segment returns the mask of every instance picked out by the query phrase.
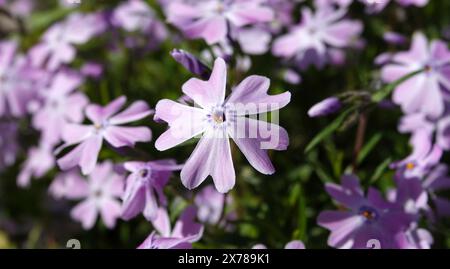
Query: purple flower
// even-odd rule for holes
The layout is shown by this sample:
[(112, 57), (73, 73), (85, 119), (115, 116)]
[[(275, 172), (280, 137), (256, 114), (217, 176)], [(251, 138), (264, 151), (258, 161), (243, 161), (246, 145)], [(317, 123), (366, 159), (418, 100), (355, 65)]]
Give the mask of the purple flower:
[(410, 142), (413, 147), (413, 151), (408, 157), (403, 160), (391, 164), (391, 168), (402, 169), (404, 176), (409, 178), (414, 177), (418, 177), (420, 178), (427, 174), (430, 170), (432, 168), (439, 163), (443, 153), (442, 149), (437, 145), (432, 144), (427, 133), (424, 131), (422, 132), (417, 132), (411, 137)]
[(101, 76), (103, 72), (103, 67), (101, 64), (94, 62), (87, 62), (82, 66), (80, 71), (82, 75), (96, 79), (99, 79)]
[(265, 5), (266, 0), (249, 0), (245, 1), (233, 0), (228, 0), (224, 1), (218, 0), (209, 0), (195, 1), (179, 0), (168, 4), (166, 12), (169, 22), (181, 29), (187, 38), (203, 38), (209, 44), (217, 43), (225, 40), (229, 30), (227, 24), (239, 28), (248, 25), (264, 22), (268, 22), (272, 20), (274, 16), (273, 12), (269, 7)]
[(342, 105), (339, 99), (335, 97), (329, 97), (316, 104), (308, 110), (308, 113), (309, 117), (319, 117), (324, 116), (335, 113), (341, 109)]
[(32, 92), (36, 90), (35, 80), (37, 74), (36, 70), (30, 68), (25, 57), (16, 53), (17, 45), (14, 41), (6, 41), (4, 42), (0, 42), (0, 116), (9, 115), (17, 117), (23, 116), (25, 114), (28, 102), (32, 96)]
[(425, 70), (404, 82), (395, 89), (393, 96), (393, 101), (397, 104), (401, 106), (403, 111), (407, 114), (418, 112), (422, 113), (429, 117), (436, 118), (440, 116), (444, 113), (445, 107), (444, 103), (445, 97), (444, 92), (441, 87), (450, 90), (450, 52), (447, 47), (447, 44), (439, 40), (432, 41), (429, 45), (425, 36), (421, 33), (414, 33), (411, 49), (408, 51), (395, 54), (392, 58), (392, 63), (388, 64), (382, 68), (382, 78), (385, 82), (390, 83), (415, 71), (422, 69)]
[(193, 99), (200, 107), (191, 107), (177, 103), (167, 99), (159, 101), (156, 107), (155, 117), (167, 122), (170, 128), (157, 139), (155, 145), (158, 150), (166, 150), (182, 143), (201, 134), (201, 138), (195, 149), (181, 171), (181, 180), (188, 189), (196, 188), (211, 174), (216, 188), (221, 193), (227, 192), (235, 185), (235, 172), (231, 155), (229, 136), (233, 139), (253, 167), (263, 174), (273, 174), (275, 170), (267, 154), (266, 149), (285, 150), (289, 142), (288, 134), (283, 128), (277, 125), (245, 116), (278, 110), (290, 102), (290, 92), (271, 96), (267, 94), (270, 83), (270, 79), (259, 76), (250, 76), (234, 88), (231, 95), (225, 100), (227, 69), (223, 59), (218, 58), (215, 62), (213, 71), (209, 80), (205, 81), (193, 78), (183, 85), (183, 93)]
[(128, 0), (130, 1), (125, 1), (121, 4), (115, 9), (112, 17), (112, 21), (115, 26), (121, 27), (127, 31), (138, 31), (136, 30), (144, 31), (151, 26), (154, 21), (156, 16), (154, 12), (144, 1), (138, 0)]
[(320, 62), (327, 57), (328, 47), (340, 49), (351, 47), (363, 30), (362, 22), (344, 19), (344, 17), (347, 12), (345, 8), (336, 9), (328, 5), (323, 6), (318, 6), (315, 14), (308, 8), (302, 8), (302, 20), (300, 24), (293, 26), (287, 34), (280, 37), (275, 40), (272, 51), (275, 56), (291, 59), (300, 62), (313, 55), (313, 62), (320, 67)]
[(225, 195), (217, 191), (212, 185), (207, 185), (209, 186), (203, 188), (195, 197), (195, 204), (198, 208), (198, 212), (197, 216), (199, 220), (203, 223), (207, 223), (213, 225), (218, 224), (221, 218), (225, 205)]
[(106, 227), (110, 229), (114, 228), (116, 221), (120, 216), (121, 210), (119, 199), (123, 193), (123, 176), (122, 176), (113, 171), (113, 164), (110, 162), (104, 162), (104, 163), (97, 165), (85, 183), (81, 183), (78, 187), (79, 194), (83, 194), (84, 200), (78, 204), (72, 209), (71, 214), (72, 218), (80, 222), (85, 230), (93, 228), (99, 213)]
[(408, 227), (411, 220), (410, 216), (402, 211), (397, 209), (390, 203), (384, 200), (379, 192), (373, 188), (370, 187), (366, 198), (361, 188), (357, 177), (350, 175), (346, 175), (342, 177), (342, 185), (337, 185), (333, 183), (326, 184), (326, 191), (341, 205), (348, 210), (342, 211), (328, 211), (321, 212), (318, 218), (318, 224), (332, 232), (328, 239), (328, 243), (331, 247), (342, 248), (352, 248), (363, 249), (367, 248), (368, 242), (373, 239), (378, 240), (383, 248), (395, 248), (395, 243), (392, 238), (397, 234), (403, 231)]
[(156, 231), (151, 233), (143, 243), (137, 249), (188, 249), (192, 248), (192, 243), (197, 241), (203, 236), (203, 225), (194, 222), (196, 214), (196, 207), (190, 206), (184, 210), (179, 219), (175, 224), (173, 230), (171, 229), (170, 220), (166, 210), (162, 208), (159, 209), (156, 219), (152, 221), (152, 223)]
[[(284, 248), (287, 249), (305, 249), (304, 243), (302, 241), (298, 240), (294, 240), (286, 244)], [(258, 244), (254, 246), (253, 245), (252, 249), (266, 249), (268, 248), (264, 245), (262, 244)]]
[(399, 33), (393, 32), (385, 32), (383, 36), (384, 40), (390, 44), (398, 45), (402, 45), (406, 43), (407, 42), (407, 38), (403, 35)]
[(122, 213), (122, 218), (126, 220), (133, 218), (142, 212), (145, 218), (150, 221), (157, 216), (158, 204), (156, 195), (159, 199), (159, 203), (165, 206), (167, 202), (163, 190), (169, 179), (172, 173), (172, 171), (182, 169), (174, 160), (158, 160), (160, 161), (142, 162), (127, 162), (123, 165), (127, 171), (131, 172), (127, 179), (126, 185), (126, 189), (123, 196)]
[(68, 123), (79, 123), (83, 121), (84, 117), (83, 112), (85, 107), (88, 103), (88, 99), (83, 93), (74, 91), (84, 82), (78, 74), (72, 74), (67, 72), (59, 71), (53, 78), (52, 82), (46, 89), (42, 89), (39, 93), (42, 100), (42, 106), (33, 114), (33, 126), (38, 130), (42, 131), (42, 135), (46, 141), (52, 145), (56, 145), (61, 141), (62, 135), (62, 127)]
[(32, 48), (30, 52), (30, 56), (32, 61), (35, 66), (42, 66), (46, 64), (47, 69), (53, 71), (57, 69), (60, 65), (69, 63), (75, 58), (76, 52), (74, 45), (84, 44), (94, 36), (102, 32), (107, 28), (102, 14), (98, 13), (87, 14), (73, 13), (63, 21), (52, 25), (45, 33), (42, 38), (41, 43)]
[(87, 194), (86, 190), (89, 188), (87, 182), (80, 174), (79, 169), (74, 169), (67, 172), (63, 172), (58, 174), (50, 185), (48, 190), (51, 195), (56, 199), (60, 199), (79, 200), (85, 198)]
[(193, 55), (187, 52), (180, 49), (174, 49), (171, 53), (172, 57), (179, 63), (182, 65), (189, 71), (193, 74), (198, 76), (202, 78), (203, 79), (208, 79), (211, 74), (211, 70), (196, 57)]
[(18, 186), (23, 187), (29, 187), (30, 183), (32, 177), (38, 178), (42, 177), (55, 166), (55, 159), (52, 150), (52, 146), (43, 139), (41, 143), (38, 147), (31, 148), (28, 152), (27, 158), (23, 166), (21, 171), (18, 176), (17, 181)]
[(0, 123), (0, 153), (1, 151), (0, 160), (0, 172), (5, 168), (13, 164), (16, 160), (17, 154), (18, 154), (19, 146), (17, 139), (18, 126), (16, 122), (11, 121), (11, 122), (2, 120)]
[(153, 113), (144, 101), (136, 101), (129, 107), (123, 111), (119, 112), (126, 102), (126, 97), (123, 96), (116, 99), (104, 107), (94, 104), (88, 105), (86, 109), (86, 116), (93, 124), (89, 125), (73, 124), (68, 124), (64, 125), (62, 136), (65, 143), (62, 148), (73, 145), (78, 144), (75, 148), (57, 161), (59, 167), (63, 170), (67, 170), (76, 166), (80, 166), (84, 175), (91, 173), (97, 162), (98, 156), (102, 146), (103, 140), (105, 140), (114, 147), (118, 148), (127, 146), (131, 147), (138, 142), (147, 142), (151, 140), (151, 132), (149, 128), (145, 127), (125, 127), (121, 125), (142, 119)]
[(450, 178), (448, 174), (448, 167), (443, 164), (439, 164), (426, 176), (423, 182), (423, 188), (428, 192), (429, 196), (433, 203), (436, 209), (437, 216), (442, 217), (446, 217), (450, 216), (450, 200), (444, 197), (439, 197), (438, 192), (446, 191), (450, 189)]

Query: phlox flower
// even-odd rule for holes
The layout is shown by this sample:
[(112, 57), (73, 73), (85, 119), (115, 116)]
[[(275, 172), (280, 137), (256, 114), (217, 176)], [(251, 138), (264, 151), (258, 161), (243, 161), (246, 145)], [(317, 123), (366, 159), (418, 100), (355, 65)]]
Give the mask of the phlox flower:
[[(225, 100), (227, 69), (223, 59), (217, 58), (210, 79), (206, 81), (192, 78), (182, 86), (183, 92), (201, 107), (189, 107), (167, 99), (157, 102), (155, 117), (168, 123), (170, 128), (159, 137), (155, 143), (157, 150), (166, 150), (197, 136), (201, 136), (200, 140), (181, 171), (181, 180), (188, 189), (196, 188), (211, 174), (216, 188), (221, 193), (228, 192), (235, 184), (235, 172), (232, 160), (229, 138), (232, 138), (254, 168), (264, 174), (273, 174), (275, 170), (267, 154), (266, 149), (284, 150), (288, 147), (289, 140), (287, 132), (278, 125), (255, 119), (254, 116), (258, 114), (277, 110), (287, 105), (290, 101), (290, 92), (270, 96), (267, 92), (270, 84), (270, 79), (259, 76), (251, 76), (247, 78), (234, 88), (230, 96)], [(245, 117), (249, 114), (253, 117)]]
[(0, 153), (1, 151), (0, 160), (0, 172), (5, 168), (6, 168), (13, 164), (16, 160), (17, 155), (19, 151), (18, 134), (18, 126), (16, 122), (10, 121), (6, 121), (0, 120)]
[(217, 191), (212, 185), (208, 185), (201, 190), (195, 197), (194, 202), (198, 209), (197, 217), (202, 223), (206, 223), (214, 225), (219, 223), (221, 217), (223, 213), (226, 202), (226, 198), (224, 194)]
[(423, 71), (407, 80), (398, 86), (395, 90), (392, 98), (395, 103), (401, 106), (403, 112), (407, 114), (416, 113), (421, 113), (431, 118), (435, 119), (441, 116), (445, 110), (445, 101), (448, 97), (444, 90), (450, 90), (450, 52), (447, 47), (447, 44), (439, 40), (435, 40), (429, 43), (427, 39), (423, 34), (418, 32), (414, 34), (410, 51), (397, 53), (392, 56), (392, 61), (384, 66), (381, 71), (382, 78), (385, 82), (390, 83), (403, 77), (413, 72), (423, 69)]
[(53, 149), (51, 144), (44, 140), (43, 139), (38, 147), (33, 147), (28, 151), (27, 158), (18, 176), (17, 181), (18, 186), (23, 187), (28, 187), (30, 184), (32, 178), (40, 178), (42, 177), (53, 168), (55, 167), (55, 159), (53, 153)]
[(106, 29), (106, 24), (101, 13), (84, 14), (80, 13), (72, 13), (63, 21), (52, 25), (44, 34), (40, 43), (31, 49), (30, 54), (32, 62), (35, 66), (43, 66), (45, 65), (48, 70), (54, 71), (62, 64), (69, 64), (75, 57), (76, 53), (76, 49), (74, 46), (86, 43), (93, 37)]
[(32, 124), (37, 129), (41, 131), (43, 136), (47, 143), (54, 145), (58, 144), (61, 140), (62, 132), (62, 127), (67, 123), (79, 123), (83, 121), (84, 117), (83, 110), (88, 103), (88, 99), (83, 93), (75, 91), (83, 82), (82, 78), (77, 74), (73, 74), (61, 71), (54, 76), (50, 85), (46, 88), (42, 89), (39, 93), (42, 103), (41, 107), (34, 112)]
[(33, 96), (33, 91), (35, 91), (37, 87), (37, 77), (41, 75), (39, 71), (30, 67), (26, 57), (17, 53), (17, 43), (13, 41), (0, 42), (0, 116), (10, 115), (17, 117), (23, 116), (27, 111), (27, 105)]
[[(295, 240), (286, 244), (284, 248), (287, 249), (305, 249), (305, 246), (303, 242), (299, 240)], [(268, 248), (264, 245), (262, 244), (258, 244), (254, 246), (253, 245), (252, 249), (266, 249)]]
[(326, 191), (342, 206), (348, 210), (341, 211), (331, 211), (327, 210), (320, 213), (317, 220), (319, 225), (331, 231), (328, 241), (329, 246), (337, 248), (349, 248), (364, 249), (368, 247), (368, 242), (373, 239), (378, 240), (383, 248), (396, 248), (394, 236), (404, 231), (409, 225), (411, 221), (411, 216), (396, 207), (384, 199), (376, 189), (370, 187), (366, 197), (361, 188), (358, 178), (352, 175), (346, 175), (342, 177), (342, 184), (338, 185), (333, 183), (326, 184)]
[(123, 200), (122, 209), (122, 218), (126, 220), (133, 218), (142, 212), (145, 218), (149, 221), (156, 218), (158, 209), (158, 199), (160, 205), (165, 206), (167, 202), (163, 189), (168, 182), (171, 175), (172, 171), (181, 169), (181, 166), (176, 164), (175, 160), (160, 160), (156, 161), (144, 162), (133, 161), (124, 163), (124, 166), (127, 171), (131, 172), (126, 181), (126, 188), (122, 200)]
[(81, 175), (78, 169), (73, 169), (66, 172), (60, 172), (55, 178), (50, 185), (48, 189), (49, 194), (54, 198), (57, 199), (80, 200), (86, 197), (86, 181)]
[(152, 232), (138, 248), (139, 249), (192, 249), (192, 243), (200, 240), (203, 234), (203, 225), (199, 224), (194, 221), (196, 214), (196, 208), (192, 206), (185, 208), (172, 230), (169, 217), (166, 210), (162, 208), (159, 209), (156, 219), (152, 221), (152, 223), (156, 231)]
[(443, 164), (439, 164), (434, 168), (431, 171), (423, 180), (423, 188), (427, 191), (429, 196), (435, 207), (437, 217), (446, 217), (450, 216), (450, 200), (443, 196), (439, 196), (439, 192), (450, 190), (450, 178), (448, 173), (448, 169), (447, 165)]
[(136, 142), (148, 142), (151, 138), (151, 132), (149, 128), (145, 127), (126, 127), (121, 125), (143, 119), (152, 113), (147, 104), (142, 101), (137, 101), (131, 104), (131, 106), (121, 112), (119, 112), (126, 102), (126, 97), (122, 96), (103, 107), (95, 104), (91, 104), (86, 107), (86, 117), (93, 123), (89, 125), (70, 123), (63, 126), (62, 137), (65, 143), (61, 148), (78, 144), (75, 148), (57, 161), (59, 167), (63, 170), (68, 170), (78, 165), (81, 167), (82, 173), (86, 175), (92, 172), (97, 162), (98, 156), (104, 139), (112, 146), (117, 148), (126, 146), (130, 147), (134, 146)]
[(113, 169), (113, 164), (110, 162), (104, 162), (104, 163), (97, 165), (87, 180), (77, 182), (77, 189), (79, 196), (81, 196), (83, 200), (72, 209), (71, 216), (74, 220), (81, 222), (83, 228), (87, 230), (91, 229), (94, 225), (99, 214), (100, 215), (106, 227), (110, 229), (114, 228), (116, 221), (120, 216), (121, 210), (119, 199), (123, 193), (124, 180), (123, 176), (116, 173)]
[(229, 30), (228, 24), (234, 27), (241, 27), (257, 23), (268, 22), (272, 20), (274, 16), (272, 9), (267, 6), (265, 0), (205, 0), (195, 1), (181, 0), (168, 3), (166, 13), (168, 21), (180, 29), (186, 37), (194, 39), (197, 38), (203, 38), (209, 45), (214, 44), (225, 40)]
[(335, 49), (344, 49), (352, 46), (363, 30), (363, 26), (361, 22), (344, 18), (347, 12), (346, 8), (341, 8), (337, 9), (329, 5), (319, 5), (315, 13), (310, 9), (306, 7), (302, 9), (302, 14), (300, 23), (291, 27), (288, 33), (277, 38), (274, 42), (272, 52), (275, 56), (291, 59), (300, 63), (303, 61), (314, 63), (318, 67), (322, 66), (324, 61), (329, 57), (329, 53)]

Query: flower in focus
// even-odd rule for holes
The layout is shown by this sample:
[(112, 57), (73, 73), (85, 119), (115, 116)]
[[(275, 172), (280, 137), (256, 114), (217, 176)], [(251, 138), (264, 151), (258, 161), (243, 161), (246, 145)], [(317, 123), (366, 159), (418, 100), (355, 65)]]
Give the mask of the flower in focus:
[(164, 194), (163, 189), (168, 182), (171, 175), (172, 171), (181, 169), (180, 165), (177, 165), (174, 160), (157, 160), (159, 161), (143, 162), (138, 162), (134, 161), (125, 163), (124, 166), (127, 171), (131, 172), (126, 181), (126, 188), (123, 196), (122, 213), (122, 218), (126, 220), (133, 218), (142, 212), (145, 218), (149, 221), (156, 218), (158, 209), (158, 201), (156, 195), (159, 199), (159, 204), (165, 206), (167, 202)]
[(110, 229), (114, 228), (116, 221), (120, 216), (121, 210), (119, 199), (123, 193), (124, 178), (113, 170), (113, 164), (110, 162), (104, 162), (104, 163), (97, 165), (90, 176), (89, 176), (87, 181), (77, 181), (78, 185), (77, 190), (84, 199), (72, 209), (71, 214), (72, 218), (80, 222), (85, 230), (91, 229), (94, 225), (99, 214), (100, 215), (106, 227)]
[(318, 224), (323, 227), (331, 231), (328, 242), (331, 247), (342, 248), (346, 249), (350, 248), (363, 249), (367, 248), (368, 242), (373, 239), (378, 240), (383, 248), (395, 248), (394, 236), (402, 232), (408, 227), (411, 220), (410, 216), (390, 203), (384, 200), (379, 192), (373, 188), (370, 187), (366, 198), (361, 188), (357, 177), (351, 175), (346, 175), (342, 177), (342, 185), (331, 183), (326, 184), (326, 191), (341, 205), (348, 210), (342, 211), (322, 211), (318, 217)]
[(155, 143), (157, 150), (166, 150), (182, 143), (201, 134), (201, 138), (192, 154), (186, 162), (181, 172), (181, 179), (185, 187), (192, 189), (197, 187), (211, 174), (216, 188), (219, 192), (226, 193), (235, 185), (235, 172), (232, 160), (229, 137), (233, 139), (253, 167), (263, 174), (273, 174), (275, 170), (267, 154), (266, 149), (285, 150), (289, 142), (288, 134), (283, 128), (277, 125), (245, 116), (258, 114), (277, 110), (287, 105), (290, 101), (290, 92), (271, 96), (267, 94), (270, 83), (268, 78), (257, 76), (250, 76), (236, 86), (229, 97), (225, 100), (227, 69), (223, 59), (218, 58), (215, 62), (212, 74), (208, 82), (193, 78), (183, 85), (183, 93), (193, 99), (201, 107), (191, 107), (177, 103), (167, 99), (159, 101), (156, 107), (155, 117), (168, 123), (170, 128), (159, 137)]
[(302, 60), (313, 63), (320, 68), (329, 56), (328, 54), (334, 49), (342, 49), (351, 47), (363, 30), (363, 26), (361, 22), (343, 18), (348, 11), (344, 8), (336, 9), (329, 5), (319, 5), (315, 13), (308, 8), (302, 8), (302, 20), (300, 24), (292, 26), (288, 33), (276, 39), (274, 42), (272, 51), (275, 56), (291, 59), (301, 64)]
[(151, 132), (149, 128), (145, 127), (126, 127), (120, 125), (143, 119), (152, 113), (147, 104), (142, 101), (136, 101), (129, 107), (121, 112), (119, 112), (126, 102), (126, 97), (123, 96), (116, 99), (104, 107), (94, 104), (88, 105), (86, 109), (86, 117), (94, 124), (88, 125), (84, 125), (72, 123), (64, 125), (62, 136), (65, 143), (61, 149), (69, 146), (79, 144), (75, 148), (57, 161), (59, 167), (63, 170), (67, 170), (80, 165), (83, 174), (86, 175), (92, 172), (97, 162), (98, 156), (102, 146), (103, 140), (105, 140), (114, 147), (133, 147), (136, 142), (147, 142), (151, 140)]
[(396, 104), (400, 105), (404, 113), (409, 114), (419, 112), (434, 119), (438, 118), (444, 113), (445, 109), (444, 101), (448, 96), (444, 89), (450, 90), (450, 52), (447, 47), (447, 44), (439, 40), (432, 41), (430, 45), (425, 36), (421, 33), (415, 33), (410, 50), (406, 52), (401, 52), (393, 55), (391, 63), (385, 65), (382, 69), (382, 79), (389, 84), (415, 71), (424, 70), (400, 84), (395, 90), (393, 94), (393, 100)]
[(272, 20), (274, 16), (273, 12), (266, 4), (266, 0), (249, 0), (245, 1), (233, 0), (206, 0), (196, 1), (180, 0), (169, 3), (166, 10), (168, 21), (181, 29), (185, 36), (192, 39), (197, 38), (203, 38), (209, 45), (224, 41), (229, 31), (227, 23), (234, 27), (241, 27), (257, 23), (268, 22)]
[(203, 226), (195, 222), (194, 221), (197, 211), (195, 207), (191, 206), (185, 209), (175, 224), (173, 231), (171, 228), (170, 220), (166, 210), (162, 208), (159, 209), (156, 219), (153, 220), (152, 223), (156, 231), (152, 232), (138, 248), (139, 249), (188, 249), (192, 248), (192, 243), (197, 241), (203, 236)]

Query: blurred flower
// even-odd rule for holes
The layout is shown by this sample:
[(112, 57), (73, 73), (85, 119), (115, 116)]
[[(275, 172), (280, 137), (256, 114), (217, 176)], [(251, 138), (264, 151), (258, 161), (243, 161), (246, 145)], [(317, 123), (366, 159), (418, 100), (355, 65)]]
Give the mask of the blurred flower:
[(79, 169), (73, 169), (67, 172), (62, 172), (57, 175), (49, 187), (48, 192), (56, 199), (61, 199), (78, 200), (84, 198), (86, 195), (87, 182), (80, 174)]
[(72, 13), (63, 21), (52, 25), (45, 33), (42, 38), (41, 43), (38, 44), (30, 50), (30, 56), (32, 61), (35, 66), (43, 66), (45, 65), (48, 70), (54, 71), (62, 64), (67, 64), (74, 60), (76, 53), (76, 49), (73, 45), (78, 45), (86, 43), (93, 37), (106, 29), (106, 24), (103, 17), (103, 14), (99, 13), (84, 14), (80, 13)]
[(302, 20), (300, 24), (291, 27), (290, 31), (286, 34), (276, 39), (273, 45), (272, 52), (275, 56), (291, 59), (300, 62), (311, 57), (308, 62), (320, 67), (324, 64), (320, 62), (327, 58), (328, 49), (331, 47), (341, 49), (351, 47), (363, 30), (363, 26), (361, 22), (352, 20), (344, 19), (344, 17), (347, 12), (345, 8), (336, 9), (328, 5), (320, 5), (314, 14), (309, 8), (302, 8)]
[(179, 63), (182, 65), (189, 71), (193, 74), (198, 76), (202, 78), (203, 79), (208, 79), (211, 74), (211, 70), (196, 57), (188, 52), (185, 51), (180, 49), (175, 49), (171, 51), (171, 53), (172, 57)]
[(125, 163), (124, 166), (127, 171), (131, 172), (126, 181), (126, 188), (122, 198), (123, 202), (122, 207), (122, 218), (125, 220), (129, 220), (142, 212), (145, 218), (150, 221), (157, 216), (158, 204), (156, 194), (159, 199), (159, 204), (165, 206), (167, 202), (164, 194), (163, 189), (168, 182), (171, 175), (172, 171), (182, 169), (174, 160), (157, 160), (159, 161), (141, 162), (134, 161)]
[(432, 41), (429, 45), (425, 36), (421, 33), (414, 33), (411, 49), (407, 52), (403, 52), (395, 54), (392, 59), (392, 63), (385, 65), (382, 69), (382, 79), (389, 84), (413, 72), (423, 69), (423, 71), (402, 83), (395, 90), (393, 96), (393, 101), (397, 104), (401, 106), (405, 114), (420, 112), (432, 118), (436, 118), (442, 115), (445, 109), (444, 102), (446, 95), (441, 86), (450, 91), (450, 52), (447, 47), (447, 44), (439, 40)]
[[(305, 247), (302, 241), (296, 240), (295, 240), (286, 244), (285, 249), (305, 249)], [(266, 249), (268, 248), (264, 245), (262, 244), (258, 244), (254, 246), (253, 245), (252, 249)]]
[(63, 129), (61, 127), (68, 123), (79, 123), (83, 121), (84, 117), (83, 113), (84, 109), (89, 102), (87, 97), (81, 92), (75, 90), (82, 84), (83, 79), (79, 74), (71, 73), (63, 71), (59, 71), (54, 77), (50, 85), (46, 88), (39, 91), (40, 98), (42, 101), (42, 105), (34, 113), (32, 123), (34, 127), (42, 132), (42, 139), (44, 139), (51, 145), (56, 145), (61, 141)]
[(7, 121), (1, 120), (0, 123), (0, 153), (1, 151), (0, 160), (0, 172), (7, 167), (13, 164), (16, 160), (17, 154), (18, 154), (19, 146), (17, 139), (18, 126), (16, 122), (11, 121)]
[[(183, 85), (183, 92), (194, 100), (200, 107), (191, 107), (177, 103), (167, 99), (159, 101), (156, 107), (155, 117), (167, 122), (171, 127), (156, 140), (155, 147), (159, 150), (166, 150), (182, 143), (198, 135), (202, 136), (194, 151), (186, 162), (181, 172), (181, 180), (188, 189), (197, 188), (210, 174), (218, 191), (224, 193), (229, 191), (235, 185), (235, 172), (231, 155), (229, 136), (233, 139), (252, 166), (260, 172), (266, 174), (273, 174), (275, 170), (267, 154), (266, 149), (285, 150), (289, 143), (288, 133), (278, 125), (246, 117), (244, 115), (254, 115), (280, 109), (288, 104), (291, 96), (289, 92), (272, 96), (266, 94), (270, 84), (270, 79), (259, 76), (250, 76), (234, 88), (229, 98), (225, 101), (227, 69), (224, 59), (218, 58), (215, 62), (213, 71), (208, 82), (193, 78)], [(265, 131), (265, 137), (261, 136)]]
[(191, 206), (184, 210), (175, 225), (172, 231), (170, 221), (170, 220), (166, 210), (162, 208), (158, 209), (158, 213), (156, 219), (152, 221), (152, 223), (156, 231), (152, 232), (148, 237), (137, 249), (188, 249), (192, 248), (192, 243), (197, 241), (203, 236), (203, 225), (193, 222), (197, 213), (195, 207)]
[(151, 132), (149, 128), (145, 127), (125, 127), (120, 125), (132, 122), (145, 118), (152, 113), (147, 104), (142, 101), (136, 101), (129, 107), (123, 111), (119, 112), (126, 102), (126, 97), (121, 96), (104, 107), (94, 104), (88, 105), (86, 109), (86, 117), (94, 124), (88, 125), (75, 124), (73, 123), (64, 125), (62, 136), (65, 143), (58, 151), (69, 146), (79, 144), (75, 148), (57, 161), (59, 167), (63, 170), (68, 170), (78, 165), (82, 168), (82, 173), (86, 175), (92, 172), (97, 162), (98, 156), (102, 146), (103, 140), (105, 140), (114, 147), (118, 148), (127, 146), (132, 147), (138, 142), (147, 142), (151, 140)]
[(402, 34), (394, 32), (385, 32), (383, 36), (383, 38), (387, 43), (397, 45), (401, 45), (406, 44), (406, 43), (408, 39)]
[(343, 211), (322, 211), (318, 217), (318, 224), (332, 232), (328, 239), (328, 243), (331, 247), (365, 249), (369, 241), (373, 239), (378, 240), (381, 244), (381, 248), (395, 248), (394, 236), (408, 228), (411, 221), (411, 217), (401, 210), (399, 210), (390, 203), (384, 200), (379, 192), (373, 188), (370, 187), (366, 198), (360, 186), (358, 178), (352, 175), (346, 175), (342, 177), (342, 185), (338, 185), (331, 183), (326, 183), (326, 191), (342, 206), (349, 210)]
[(330, 97), (323, 100), (316, 104), (308, 110), (308, 113), (309, 117), (316, 117), (327, 116), (327, 115), (335, 113), (341, 109), (342, 105), (338, 97)]
[(83, 76), (90, 77), (95, 79), (99, 79), (101, 76), (103, 72), (103, 67), (101, 64), (93, 62), (87, 62), (82, 66), (80, 71)]
[(113, 171), (113, 164), (110, 162), (106, 162), (97, 165), (90, 176), (89, 176), (87, 181), (78, 181), (79, 186), (75, 186), (85, 199), (72, 209), (71, 214), (72, 218), (82, 223), (83, 228), (87, 230), (93, 228), (99, 213), (106, 227), (110, 229), (114, 228), (116, 221), (120, 216), (121, 211), (119, 199), (123, 192), (123, 176), (122, 176)]
[(217, 191), (212, 185), (208, 185), (201, 190), (195, 197), (195, 204), (199, 210), (197, 215), (199, 220), (203, 223), (207, 223), (213, 225), (218, 224), (221, 218), (225, 205), (225, 195)]
[(448, 174), (448, 169), (447, 165), (443, 164), (439, 164), (426, 176), (423, 182), (423, 188), (428, 192), (429, 196), (433, 203), (436, 209), (436, 215), (439, 217), (450, 217), (450, 200), (443, 196), (439, 196), (438, 192), (446, 191), (450, 189), (450, 178)]
[(427, 174), (435, 165), (439, 163), (443, 153), (442, 149), (438, 145), (434, 145), (430, 142), (427, 132), (417, 132), (411, 137), (410, 142), (413, 148), (413, 152), (409, 156), (402, 160), (391, 164), (391, 168), (402, 169), (405, 177), (411, 178), (412, 177), (418, 177), (420, 178)]
[(39, 146), (31, 148), (28, 152), (27, 158), (18, 176), (17, 181), (18, 186), (23, 187), (29, 187), (32, 177), (37, 178), (41, 178), (55, 166), (55, 159), (53, 155), (52, 149), (52, 145), (43, 140)]
[(228, 33), (228, 23), (234, 27), (241, 27), (252, 24), (271, 21), (274, 16), (273, 12), (266, 4), (266, 0), (253, 0), (245, 1), (229, 0), (225, 1), (217, 0), (203, 0), (194, 2), (185, 0), (178, 0), (168, 4), (166, 11), (168, 21), (178, 27), (189, 38), (203, 38), (209, 45), (224, 41)]
[(16, 54), (17, 47), (17, 43), (13, 41), (6, 41), (4, 42), (0, 42), (0, 116), (10, 115), (18, 117), (23, 116), (27, 109), (27, 103), (32, 98), (33, 94), (36, 90), (36, 79), (39, 74), (36, 70), (30, 67), (25, 57), (19, 54)]

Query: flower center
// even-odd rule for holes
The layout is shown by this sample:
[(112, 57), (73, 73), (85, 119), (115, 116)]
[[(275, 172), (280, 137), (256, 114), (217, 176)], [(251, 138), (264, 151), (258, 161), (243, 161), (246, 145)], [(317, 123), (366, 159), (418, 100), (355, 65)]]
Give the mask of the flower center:
[(406, 169), (409, 170), (411, 170), (415, 168), (415, 164), (411, 162), (408, 162), (406, 165)]
[(145, 168), (141, 169), (139, 172), (139, 176), (144, 179), (148, 178), (151, 174), (151, 171), (149, 169)]
[(211, 117), (215, 124), (221, 124), (226, 121), (225, 112), (224, 108), (222, 107), (217, 107), (215, 108), (214, 108), (210, 116), (212, 116)]
[(370, 207), (364, 206), (360, 208), (359, 213), (361, 215), (368, 221), (373, 221), (377, 219), (378, 218), (378, 214), (376, 210)]

